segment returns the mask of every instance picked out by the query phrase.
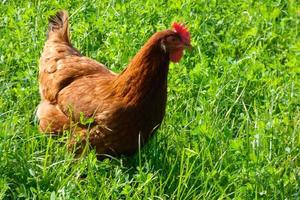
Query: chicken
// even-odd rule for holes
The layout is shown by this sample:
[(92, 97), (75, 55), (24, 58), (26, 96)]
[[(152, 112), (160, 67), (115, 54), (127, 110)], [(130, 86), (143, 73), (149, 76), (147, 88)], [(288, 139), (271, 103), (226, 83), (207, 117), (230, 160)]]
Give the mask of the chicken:
[[(65, 130), (71, 130), (74, 140), (70, 144), (76, 144), (81, 149), (88, 143), (100, 155), (104, 154), (115, 155), (129, 155), (135, 153), (139, 147), (145, 144), (162, 122), (165, 112), (167, 97), (167, 76), (170, 62), (179, 62), (182, 57), (185, 48), (190, 48), (190, 33), (182, 24), (174, 23), (173, 30), (166, 30), (155, 33), (137, 53), (124, 71), (117, 75), (106, 68), (104, 65), (82, 55), (72, 45), (69, 38), (68, 21), (67, 11), (61, 11), (49, 19), (48, 37), (40, 60), (39, 81), (41, 100), (37, 112), (40, 130), (45, 133), (60, 134)], [(89, 124), (84, 122), (83, 118), (88, 120)], [(80, 137), (80, 142), (74, 139)]]

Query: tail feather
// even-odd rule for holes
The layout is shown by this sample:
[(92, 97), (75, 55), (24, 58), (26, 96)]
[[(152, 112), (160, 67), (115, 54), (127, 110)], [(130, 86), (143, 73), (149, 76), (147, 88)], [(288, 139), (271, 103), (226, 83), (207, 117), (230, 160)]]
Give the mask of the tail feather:
[(62, 10), (62, 11), (57, 12), (55, 15), (50, 17), (49, 20), (48, 31), (47, 35), (48, 39), (54, 36), (55, 37), (71, 45), (69, 35), (68, 15), (67, 11)]

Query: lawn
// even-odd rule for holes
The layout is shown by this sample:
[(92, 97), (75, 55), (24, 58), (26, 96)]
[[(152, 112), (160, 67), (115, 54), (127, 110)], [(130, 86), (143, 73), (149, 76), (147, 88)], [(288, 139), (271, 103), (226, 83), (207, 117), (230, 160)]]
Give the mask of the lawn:
[[(0, 0), (0, 199), (162, 199), (300, 199), (300, 38), (299, 34), (300, 6), (296, 0), (234, 1), (200, 0), (176, 1), (165, 1), (155, 0), (141, 1), (71, 0), (58, 2), (53, 0), (44, 1), (34, 0)], [(126, 67), (127, 63), (154, 32), (168, 28), (175, 21), (183, 22), (189, 27), (192, 37), (193, 50), (186, 53), (180, 64), (171, 64), (168, 79), (168, 99), (166, 116), (162, 125), (148, 144), (135, 155), (131, 157), (120, 157), (98, 161), (93, 150), (81, 157), (76, 158), (67, 148), (64, 142), (67, 137), (55, 138), (45, 136), (38, 131), (38, 123), (34, 113), (39, 102), (38, 81), (38, 62), (46, 37), (48, 17), (61, 9), (69, 10), (71, 18), (71, 41), (82, 53), (103, 63), (115, 72), (119, 72)]]

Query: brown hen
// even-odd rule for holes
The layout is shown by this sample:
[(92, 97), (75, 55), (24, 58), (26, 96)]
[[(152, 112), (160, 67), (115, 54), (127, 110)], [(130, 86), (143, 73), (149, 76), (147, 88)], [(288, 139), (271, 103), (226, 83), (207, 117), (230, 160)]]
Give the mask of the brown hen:
[[(118, 75), (107, 69), (104, 65), (82, 55), (72, 45), (69, 38), (67, 11), (61, 11), (49, 19), (48, 37), (40, 61), (39, 81), (40, 87), (41, 102), (38, 108), (37, 115), (40, 121), (40, 128), (42, 132), (55, 134), (59, 134), (66, 130), (70, 130), (74, 136), (80, 136), (82, 148), (87, 141), (99, 154), (121, 155), (119, 154), (129, 155), (135, 152), (139, 146), (143, 146), (161, 123), (165, 113), (167, 94), (167, 76), (170, 61), (179, 62), (183, 54), (183, 49), (190, 46), (190, 34), (182, 24), (173, 24), (174, 30), (167, 30), (155, 33), (137, 53), (123, 72)], [(90, 123), (82, 123), (82, 117), (93, 119)]]

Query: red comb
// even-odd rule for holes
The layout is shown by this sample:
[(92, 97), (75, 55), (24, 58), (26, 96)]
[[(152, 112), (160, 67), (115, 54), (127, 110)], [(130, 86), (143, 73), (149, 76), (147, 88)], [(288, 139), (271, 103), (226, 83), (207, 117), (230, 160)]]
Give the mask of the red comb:
[(190, 43), (190, 34), (188, 30), (182, 23), (178, 23), (174, 22), (172, 25), (172, 26), (174, 29), (174, 31), (178, 33), (182, 39), (183, 40), (188, 43)]

